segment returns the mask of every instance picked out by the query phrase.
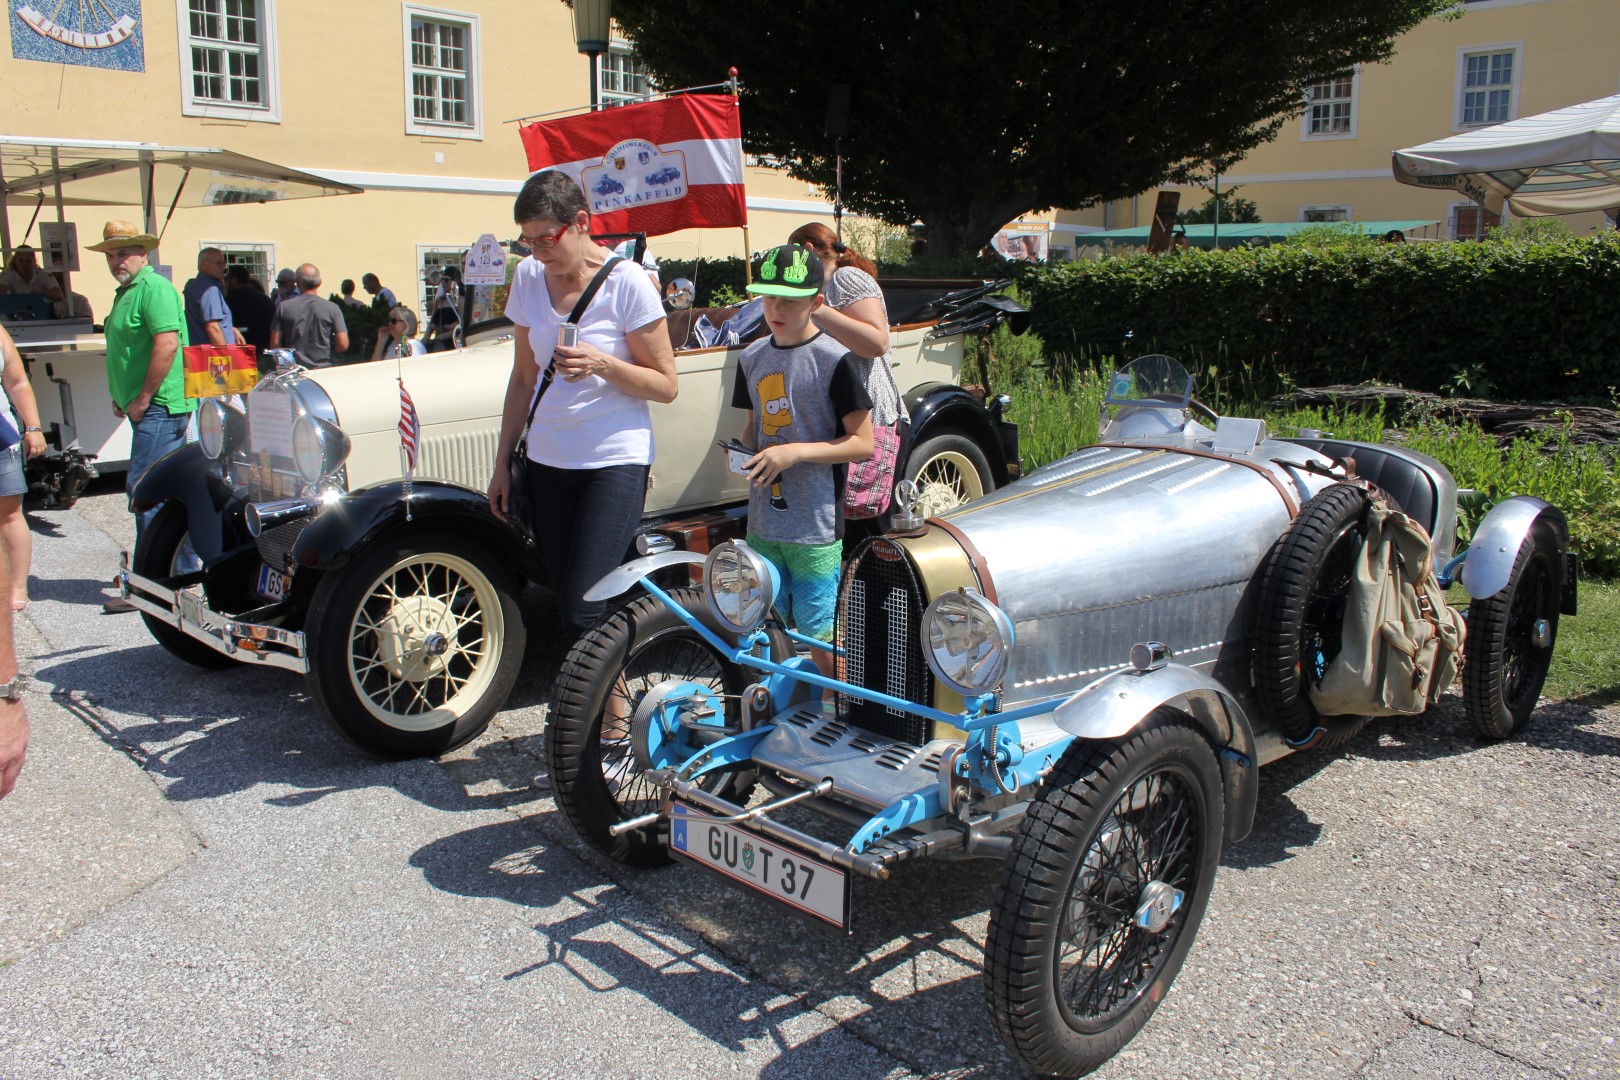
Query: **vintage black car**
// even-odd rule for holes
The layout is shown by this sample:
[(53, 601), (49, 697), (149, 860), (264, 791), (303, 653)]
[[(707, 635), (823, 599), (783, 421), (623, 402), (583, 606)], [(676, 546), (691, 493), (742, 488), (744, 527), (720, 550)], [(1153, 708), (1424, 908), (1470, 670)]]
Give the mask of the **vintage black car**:
[[(545, 574), (532, 541), (490, 513), (485, 493), (494, 464), (502, 403), (513, 359), (510, 323), (498, 319), (470, 332), (466, 349), (351, 366), (307, 368), (288, 355), (241, 401), (211, 398), (199, 410), (200, 439), (153, 466), (132, 495), (134, 507), (159, 509), (121, 580), (157, 640), (174, 655), (199, 666), (266, 665), (303, 673), (318, 709), (345, 735), (369, 750), (388, 756), (433, 755), (478, 735), (505, 700), (520, 669), (526, 638), (519, 593)], [(941, 510), (992, 490), (1018, 473), (1017, 428), (1002, 417), (1002, 400), (964, 390), (963, 360), (965, 339), (1024, 313), (995, 292), (1007, 282), (886, 280), (894, 374), (912, 416), (901, 472), (918, 483), (928, 504)], [(740, 531), (747, 481), (729, 472), (716, 444), (740, 431), (743, 415), (728, 405), (740, 346), (686, 347), (700, 317), (719, 327), (731, 309), (688, 309), (669, 312), (680, 387), (677, 402), (651, 408), (657, 453), (639, 549), (705, 551)], [(399, 434), (401, 381), (411, 394), (421, 421), (420, 459), (413, 483), (405, 481)], [(191, 549), (202, 558), (202, 570), (182, 573)]]

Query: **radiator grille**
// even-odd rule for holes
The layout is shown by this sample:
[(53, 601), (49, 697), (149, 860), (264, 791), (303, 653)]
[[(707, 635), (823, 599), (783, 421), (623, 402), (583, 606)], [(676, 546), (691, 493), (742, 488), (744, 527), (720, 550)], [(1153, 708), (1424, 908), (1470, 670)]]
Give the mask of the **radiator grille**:
[[(932, 704), (934, 680), (923, 659), (919, 637), (920, 620), (926, 605), (921, 585), (904, 551), (892, 541), (878, 537), (859, 548), (847, 568), (839, 599), (839, 639), (845, 650), (845, 676), (850, 683), (916, 703)], [(930, 721), (894, 708), (840, 695), (839, 708), (850, 724), (882, 737), (921, 745), (929, 740)]]
[(311, 515), (264, 530), (257, 538), (256, 545), (262, 561), (276, 571), (287, 572), (291, 569), (291, 551), (300, 534), (314, 520)]

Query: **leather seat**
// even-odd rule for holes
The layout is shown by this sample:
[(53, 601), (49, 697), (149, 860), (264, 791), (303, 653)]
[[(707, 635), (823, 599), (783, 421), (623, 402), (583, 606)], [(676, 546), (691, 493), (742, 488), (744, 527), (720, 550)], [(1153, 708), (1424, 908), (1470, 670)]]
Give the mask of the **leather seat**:
[(1327, 439), (1296, 438), (1289, 441), (1316, 451), (1336, 460), (1345, 457), (1354, 458), (1356, 475), (1374, 484), (1389, 495), (1398, 508), (1425, 527), (1433, 535), (1435, 531), (1438, 494), (1431, 476), (1418, 464), (1388, 449), (1363, 444)]

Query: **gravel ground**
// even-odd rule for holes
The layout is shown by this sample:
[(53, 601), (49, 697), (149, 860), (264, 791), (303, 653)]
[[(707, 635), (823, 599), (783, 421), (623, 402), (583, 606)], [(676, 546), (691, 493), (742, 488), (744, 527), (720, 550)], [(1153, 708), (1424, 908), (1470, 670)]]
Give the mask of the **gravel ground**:
[[(96, 496), (67, 513), (36, 516), (36, 603), (27, 612), (33, 665), (60, 713), (23, 782), (62, 788), (18, 820), (19, 797), (0, 805), (0, 832), (8, 836), (68, 805), (87, 815), (62, 839), (32, 839), (0, 858), (0, 949), (23, 958), (0, 972), (0, 1077), (153, 1075), (626, 1076), (1023, 1076), (985, 1019), (979, 960), (998, 867), (992, 863), (910, 864), (888, 884), (856, 883), (856, 931), (847, 938), (786, 916), (690, 866), (642, 872), (601, 860), (526, 783), (538, 764), (546, 701), (563, 643), (537, 632), (513, 700), (484, 736), (438, 763), (376, 764), (322, 728), (296, 678), (273, 672), (199, 673), (167, 658), (132, 618), (84, 614), (128, 521), (117, 496)], [(1256, 831), (1225, 851), (1207, 916), (1186, 966), (1156, 1017), (1097, 1077), (1490, 1078), (1620, 1076), (1619, 830), (1620, 709), (1545, 702), (1521, 739), (1485, 747), (1471, 736), (1454, 697), (1420, 719), (1374, 722), (1345, 750), (1294, 756), (1264, 769)], [(17, 899), (43, 864), (75, 900)], [(546, 596), (533, 592), (530, 622), (551, 620)]]

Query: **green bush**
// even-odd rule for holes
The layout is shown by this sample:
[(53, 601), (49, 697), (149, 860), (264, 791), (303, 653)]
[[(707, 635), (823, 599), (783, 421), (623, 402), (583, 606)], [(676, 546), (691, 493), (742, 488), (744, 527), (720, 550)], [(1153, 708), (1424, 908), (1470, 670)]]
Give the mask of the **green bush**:
[(1066, 366), (1084, 365), (1102, 354), (1171, 353), (1192, 368), (1248, 366), (1257, 389), (1377, 381), (1433, 391), (1456, 387), (1459, 374), (1488, 385), (1502, 398), (1609, 402), (1609, 388), (1620, 384), (1620, 234), (1610, 232), (1584, 237), (1547, 237), (1528, 230), (1495, 243), (1388, 244), (1322, 235), (1271, 247), (1136, 256), (1028, 267), (1021, 275), (1034, 312), (1034, 328)]

